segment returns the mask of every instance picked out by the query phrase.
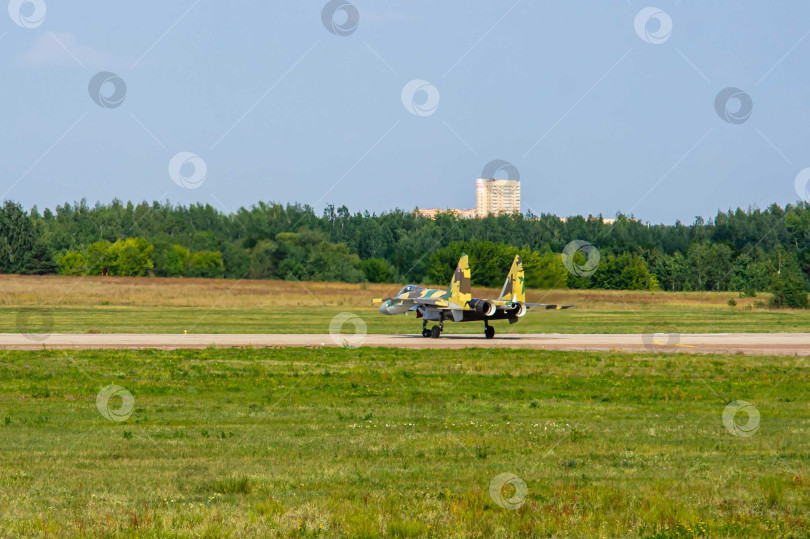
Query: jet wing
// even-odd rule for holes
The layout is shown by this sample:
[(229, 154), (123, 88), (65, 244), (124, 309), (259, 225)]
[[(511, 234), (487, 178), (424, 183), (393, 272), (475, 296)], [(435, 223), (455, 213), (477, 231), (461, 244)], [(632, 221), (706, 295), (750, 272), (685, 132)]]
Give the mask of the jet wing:
[(413, 298), (415, 299), (405, 301), (413, 301), (417, 305), (431, 306), (436, 307), (443, 308), (449, 307), (450, 303), (446, 300), (441, 298)]
[(443, 309), (448, 309), (459, 308), (459, 306), (453, 304), (442, 298), (399, 298), (393, 297), (391, 298), (375, 299), (372, 303), (382, 303), (388, 301), (397, 302), (395, 303), (401, 305), (424, 306), (428, 306)]

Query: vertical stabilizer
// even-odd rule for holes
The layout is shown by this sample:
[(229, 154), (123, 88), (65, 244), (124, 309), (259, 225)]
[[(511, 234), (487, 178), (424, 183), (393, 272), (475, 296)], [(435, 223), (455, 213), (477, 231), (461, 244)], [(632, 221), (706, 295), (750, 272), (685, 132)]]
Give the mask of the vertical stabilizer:
[(451, 302), (464, 307), (471, 298), (471, 273), (467, 255), (463, 254), (460, 259), (447, 292), (446, 298)]
[(521, 256), (517, 255), (513, 262), (505, 282), (499, 299), (508, 301), (525, 303), (525, 280)]

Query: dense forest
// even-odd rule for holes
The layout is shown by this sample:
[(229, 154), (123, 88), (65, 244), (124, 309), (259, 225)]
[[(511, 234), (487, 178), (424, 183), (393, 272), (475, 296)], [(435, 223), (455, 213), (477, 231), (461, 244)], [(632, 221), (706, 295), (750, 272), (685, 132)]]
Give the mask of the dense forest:
[[(528, 286), (535, 287), (737, 291), (748, 296), (761, 291), (775, 291), (776, 305), (806, 306), (810, 277), (810, 203), (721, 212), (707, 222), (698, 216), (692, 224), (651, 225), (620, 214), (612, 224), (599, 217), (571, 217), (564, 220), (550, 214), (493, 216), (482, 219), (458, 219), (450, 214), (440, 214), (433, 220), (400, 209), (382, 214), (350, 213), (347, 208), (328, 206), (320, 217), (309, 206), (262, 203), (229, 215), (207, 205), (176, 206), (160, 202), (134, 204), (115, 201), (90, 207), (84, 201), (41, 211), (6, 201), (0, 213), (0, 273), (146, 275), (270, 279), (447, 283), (462, 251), (471, 255), (473, 285), (499, 286), (516, 252), (524, 258)], [(560, 253), (574, 240), (591, 243), (598, 251), (598, 263), (592, 272), (567, 271)]]

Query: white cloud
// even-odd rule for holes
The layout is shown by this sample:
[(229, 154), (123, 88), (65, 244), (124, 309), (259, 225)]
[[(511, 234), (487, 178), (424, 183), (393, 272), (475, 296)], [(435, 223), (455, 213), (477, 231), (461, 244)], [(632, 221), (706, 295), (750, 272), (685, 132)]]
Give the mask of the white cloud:
[(36, 66), (87, 67), (94, 68), (110, 68), (125, 61), (111, 53), (95, 49), (87, 45), (80, 44), (72, 33), (66, 32), (49, 32), (39, 35), (28, 50), (19, 56), (19, 60), (25, 65)]

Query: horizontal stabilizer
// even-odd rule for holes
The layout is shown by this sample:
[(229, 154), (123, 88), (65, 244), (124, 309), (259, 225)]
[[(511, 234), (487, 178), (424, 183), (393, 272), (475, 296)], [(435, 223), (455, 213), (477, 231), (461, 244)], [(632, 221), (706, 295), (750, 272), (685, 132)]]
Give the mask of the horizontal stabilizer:
[(572, 304), (568, 305), (547, 304), (537, 303), (525, 303), (524, 306), (531, 308), (543, 308), (546, 310), (561, 310), (570, 308), (576, 306)]

